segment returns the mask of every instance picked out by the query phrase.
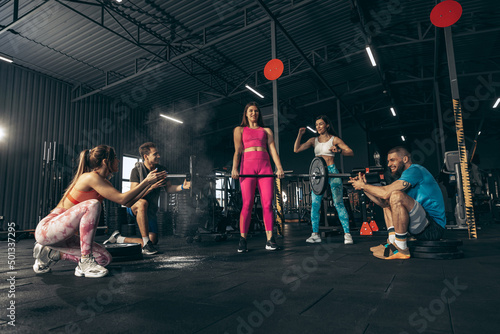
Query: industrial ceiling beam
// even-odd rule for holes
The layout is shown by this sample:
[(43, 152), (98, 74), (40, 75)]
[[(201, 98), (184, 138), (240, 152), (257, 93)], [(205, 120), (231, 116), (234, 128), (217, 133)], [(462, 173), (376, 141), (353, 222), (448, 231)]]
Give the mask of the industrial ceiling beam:
[(271, 19), (275, 22), (277, 27), (296, 51), (302, 58), (310, 68), (313, 73), (325, 87), (329, 90), (331, 94), (337, 98), (345, 109), (348, 110), (351, 115), (365, 132), (367, 131), (364, 124), (359, 120), (355, 113), (354, 114), (346, 104), (329, 84), (323, 77), (300, 48), (281, 24), (277, 18), (264, 3), (262, 0), (256, 0), (260, 6)]
[(40, 4), (35, 7), (25, 14), (23, 16), (19, 17), (18, 6), (14, 6), (12, 15), (13, 17), (13, 21), (9, 24), (1, 29), (0, 30), (0, 35), (14, 28), (20, 24), (25, 22), (25, 21), (30, 19), (36, 14), (37, 14), (40, 9), (41, 8), (47, 4), (53, 1), (54, 0), (47, 0)]

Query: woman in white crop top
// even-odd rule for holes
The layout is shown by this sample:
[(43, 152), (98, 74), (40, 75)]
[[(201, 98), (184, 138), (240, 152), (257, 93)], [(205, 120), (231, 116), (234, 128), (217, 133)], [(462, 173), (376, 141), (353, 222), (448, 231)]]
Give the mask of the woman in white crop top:
[[(294, 145), (294, 152), (298, 153), (314, 146), (315, 155), (323, 158), (327, 164), (329, 173), (340, 173), (335, 165), (334, 160), (335, 152), (347, 156), (353, 156), (354, 154), (351, 148), (344, 143), (344, 141), (337, 136), (327, 116), (321, 115), (316, 118), (316, 128), (318, 136), (311, 138), (301, 145), (301, 139), (307, 128), (300, 128), (297, 138)], [(349, 228), (349, 218), (343, 202), (343, 191), (342, 180), (339, 178), (329, 178), (334, 204), (344, 231), (344, 243), (349, 245), (353, 243)], [(313, 234), (305, 242), (314, 243), (321, 242), (319, 231), (320, 209), (321, 205), (322, 195), (317, 195), (311, 192), (312, 198), (311, 218)]]

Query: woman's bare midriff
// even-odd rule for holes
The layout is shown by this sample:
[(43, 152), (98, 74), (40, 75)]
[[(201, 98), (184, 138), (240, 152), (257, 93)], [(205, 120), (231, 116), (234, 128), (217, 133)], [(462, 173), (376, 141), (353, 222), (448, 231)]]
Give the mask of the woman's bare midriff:
[(247, 148), (242, 152), (262, 151), (267, 152), (267, 149), (262, 147), (248, 147), (250, 148)]
[(322, 155), (319, 157), (322, 157), (325, 161), (328, 167), (329, 166), (334, 164), (334, 158), (331, 156), (326, 156)]

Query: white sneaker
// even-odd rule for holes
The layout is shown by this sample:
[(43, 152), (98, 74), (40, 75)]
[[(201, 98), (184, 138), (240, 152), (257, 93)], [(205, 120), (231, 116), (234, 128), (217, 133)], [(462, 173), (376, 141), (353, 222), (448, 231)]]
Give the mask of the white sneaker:
[(117, 242), (117, 238), (121, 235), (119, 230), (117, 230), (112, 233), (112, 234), (107, 240), (103, 242), (103, 245), (110, 243), (115, 243)]
[(307, 240), (306, 238), (306, 242), (311, 243), (321, 243), (321, 237), (317, 234), (313, 233)]
[(92, 255), (84, 259), (83, 256), (78, 263), (77, 267), (75, 269), (75, 276), (80, 277), (98, 278), (108, 275), (108, 270), (96, 262), (94, 257)]
[(350, 233), (346, 233), (345, 235), (344, 233), (344, 244), (353, 244), (353, 240), (351, 235)]
[(50, 264), (57, 262), (60, 258), (60, 252), (52, 249), (46, 246), (36, 243), (33, 250), (33, 256), (35, 259), (35, 263), (33, 266), (34, 273), (41, 274), (47, 273), (51, 271)]

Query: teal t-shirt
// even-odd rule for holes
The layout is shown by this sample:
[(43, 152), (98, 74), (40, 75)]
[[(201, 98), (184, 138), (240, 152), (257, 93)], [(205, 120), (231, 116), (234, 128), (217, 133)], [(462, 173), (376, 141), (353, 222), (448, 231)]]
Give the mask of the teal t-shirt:
[(412, 164), (409, 168), (404, 171), (399, 179), (400, 180), (406, 181), (412, 185), (407, 191), (407, 194), (421, 204), (424, 209), (434, 220), (437, 223), (444, 228), (446, 224), (445, 209), (444, 201), (442, 193), (437, 183), (434, 178), (427, 169), (420, 165), (416, 164)]

